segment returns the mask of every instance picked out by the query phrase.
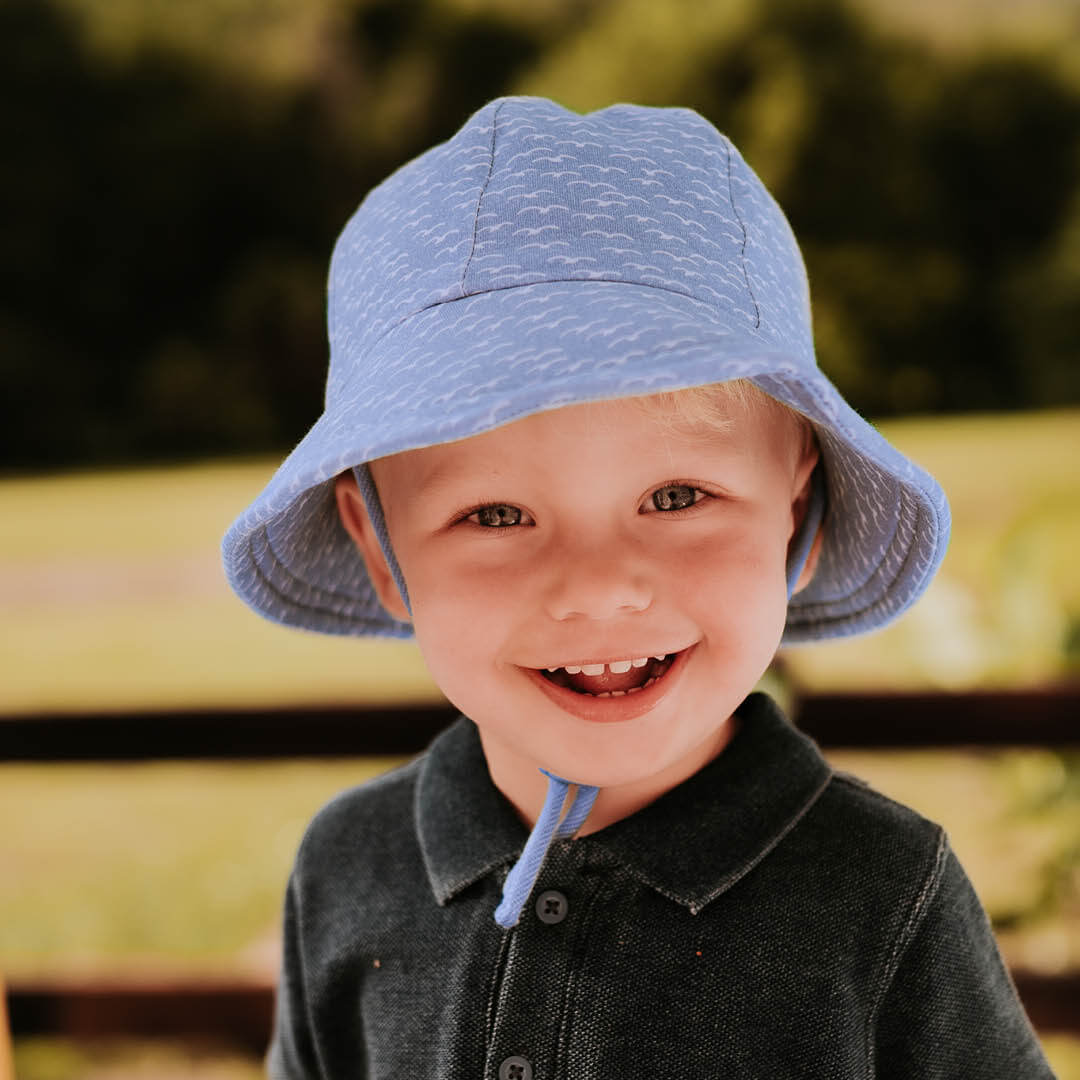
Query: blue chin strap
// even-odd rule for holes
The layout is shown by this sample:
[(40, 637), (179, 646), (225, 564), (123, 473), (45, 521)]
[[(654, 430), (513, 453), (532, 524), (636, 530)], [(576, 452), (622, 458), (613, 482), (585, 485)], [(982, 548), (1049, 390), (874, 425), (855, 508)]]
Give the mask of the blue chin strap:
[[(519, 857), (506, 878), (501, 900), (494, 913), (495, 923), (506, 930), (515, 926), (532, 891), (549, 848), (554, 840), (572, 838), (588, 817), (599, 791), (597, 786), (578, 784), (572, 801), (567, 809), (569, 790), (573, 783), (541, 768), (541, 772), (548, 777), (548, 787), (543, 807)], [(788, 600), (793, 595), (796, 584), (806, 564), (824, 516), (825, 506), (825, 489), (820, 467), (814, 469), (811, 479), (811, 495), (803, 523), (789, 554), (786, 570)], [(406, 586), (390, 543), (379, 498), (368, 467), (364, 463), (353, 470), (370, 519), (393, 577), (407, 609), (411, 612)]]
[(548, 850), (555, 838), (571, 838), (584, 823), (594, 803), (599, 790), (597, 786), (579, 785), (565, 817), (560, 821), (571, 783), (542, 768), (541, 770), (548, 778), (548, 787), (544, 805), (518, 860), (511, 869), (505, 882), (501, 900), (494, 913), (495, 923), (505, 929), (517, 924), (522, 910), (530, 895)]
[(807, 563), (824, 518), (826, 507), (826, 488), (822, 468), (819, 464), (813, 469), (810, 480), (810, 496), (803, 521), (789, 552), (786, 569), (787, 596), (789, 603), (794, 593), (797, 583)]
[(365, 504), (369, 519), (376, 534), (389, 569), (408, 612), (412, 614), (407, 588), (401, 571), (391, 545), (380, 500), (368, 465), (364, 463), (353, 468), (353, 474)]

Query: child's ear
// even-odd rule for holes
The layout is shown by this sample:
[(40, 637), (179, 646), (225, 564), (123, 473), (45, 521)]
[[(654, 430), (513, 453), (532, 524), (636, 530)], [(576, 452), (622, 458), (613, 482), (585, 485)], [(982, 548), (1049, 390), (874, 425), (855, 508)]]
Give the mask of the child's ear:
[(380, 603), (391, 616), (401, 621), (410, 622), (411, 618), (395, 582), (378, 539), (372, 526), (363, 497), (360, 492), (355, 477), (350, 470), (337, 476), (335, 480), (335, 494), (339, 517), (343, 526), (355, 543), (362, 557)]
[[(820, 458), (820, 453), (815, 445), (804, 454), (796, 474), (796, 482), (798, 493), (792, 505), (792, 512), (794, 527), (789, 544), (789, 550), (799, 537), (802, 525), (809, 508), (812, 486), (812, 476)], [(807, 586), (813, 578), (819, 559), (824, 533), (823, 524), (818, 527), (807, 559), (793, 590), (793, 595)]]

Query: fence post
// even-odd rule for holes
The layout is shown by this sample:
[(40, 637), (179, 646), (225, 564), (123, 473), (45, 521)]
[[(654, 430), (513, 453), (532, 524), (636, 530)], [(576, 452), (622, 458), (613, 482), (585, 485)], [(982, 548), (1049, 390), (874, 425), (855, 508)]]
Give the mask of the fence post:
[(7, 1012), (7, 996), (6, 987), (2, 975), (0, 975), (0, 1080), (15, 1080), (13, 1055), (10, 1031)]

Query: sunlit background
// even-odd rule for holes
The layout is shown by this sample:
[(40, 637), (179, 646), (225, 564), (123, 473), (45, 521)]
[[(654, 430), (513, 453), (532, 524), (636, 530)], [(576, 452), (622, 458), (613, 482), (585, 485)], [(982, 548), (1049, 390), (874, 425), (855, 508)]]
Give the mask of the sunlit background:
[[(954, 508), (953, 542), (937, 582), (903, 621), (873, 636), (787, 652), (782, 675), (792, 692), (1051, 688), (1077, 682), (1080, 660), (1080, 2), (1056, 0), (465, 0), (0, 0), (0, 202), (7, 211), (0, 244), (0, 714), (440, 700), (413, 646), (328, 639), (265, 624), (228, 593), (218, 563), (219, 537), (319, 413), (326, 361), (323, 288), (332, 239), (365, 192), (399, 164), (455, 131), (473, 110), (500, 93), (543, 94), (582, 112), (618, 101), (694, 107), (730, 135), (788, 212), (809, 266), (820, 363), (851, 403), (942, 482)], [(283, 886), (303, 825), (327, 797), (387, 766), (384, 760), (208, 764), (0, 764), (0, 976), (10, 983), (134, 977), (275, 979)], [(1080, 738), (1072, 748), (834, 753), (832, 759), (945, 824), (986, 906), (1013, 969), (1059, 974), (1080, 969)], [(257, 1076), (258, 1060), (181, 1045), (24, 1039), (14, 1049), (25, 1079)], [(1049, 1034), (1044, 1041), (1062, 1078), (1080, 1078), (1080, 1020), (1076, 1040)]]

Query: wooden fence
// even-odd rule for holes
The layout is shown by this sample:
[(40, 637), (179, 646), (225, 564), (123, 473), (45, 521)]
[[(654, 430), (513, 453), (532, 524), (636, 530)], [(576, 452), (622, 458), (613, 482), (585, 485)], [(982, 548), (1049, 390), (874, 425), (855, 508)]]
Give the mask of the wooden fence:
[[(118, 761), (177, 759), (256, 759), (412, 753), (421, 749), (456, 715), (448, 707), (372, 708), (340, 707), (74, 715), (33, 715), (0, 719), (0, 761)], [(273, 988), (267, 984), (236, 981), (127, 982), (102, 978), (87, 982), (17, 983), (8, 987), (8, 1008), (13, 1035), (124, 1036), (207, 1041), (260, 1055), (270, 1034)], [(1030, 692), (944, 694), (932, 693), (875, 695), (843, 694), (807, 696), (793, 709), (796, 724), (826, 748), (898, 748), (974, 746), (1080, 746), (1080, 684)], [(1040, 975), (1018, 972), (1013, 977), (1028, 1012), (1038, 1030), (1080, 1033), (1080, 974)]]

